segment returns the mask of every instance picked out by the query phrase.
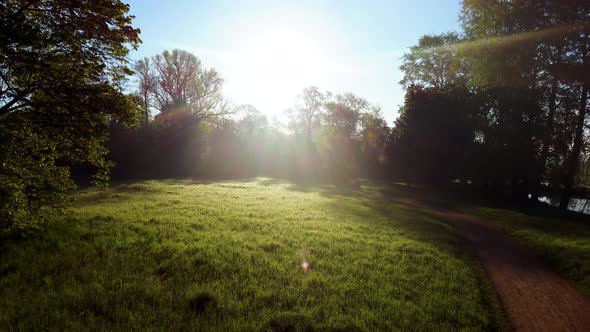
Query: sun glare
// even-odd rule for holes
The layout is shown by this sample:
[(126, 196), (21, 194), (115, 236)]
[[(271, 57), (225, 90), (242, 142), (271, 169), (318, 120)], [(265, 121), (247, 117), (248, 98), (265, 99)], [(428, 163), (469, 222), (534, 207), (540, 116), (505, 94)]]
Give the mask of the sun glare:
[(247, 89), (250, 96), (255, 96), (255, 100), (265, 100), (267, 105), (259, 105), (265, 109), (269, 109), (274, 113), (283, 111), (277, 108), (285, 100), (293, 100), (297, 92), (303, 87), (311, 85), (318, 85), (322, 80), (322, 68), (326, 67), (325, 43), (322, 37), (324, 31), (317, 31), (313, 33), (304, 27), (291, 23), (275, 23), (266, 24), (249, 32), (247, 38), (242, 38), (238, 43), (238, 51), (234, 53), (240, 58), (236, 61), (239, 65), (236, 85)]

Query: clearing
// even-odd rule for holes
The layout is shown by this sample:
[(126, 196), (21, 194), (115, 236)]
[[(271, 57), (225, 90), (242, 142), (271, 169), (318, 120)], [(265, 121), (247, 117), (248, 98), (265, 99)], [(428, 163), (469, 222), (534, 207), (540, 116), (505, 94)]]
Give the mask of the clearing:
[[(76, 206), (69, 215), (36, 238), (24, 241), (3, 240), (0, 259), (0, 325), (27, 330), (56, 329), (120, 329), (285, 330), (294, 329), (343, 330), (491, 330), (502, 326), (496, 298), (480, 267), (465, 248), (465, 242), (454, 228), (419, 209), (385, 199), (378, 188), (366, 187), (355, 190), (338, 190), (332, 187), (312, 188), (269, 179), (248, 181), (200, 183), (187, 181), (150, 181), (119, 185), (106, 191), (90, 190), (81, 191)], [(309, 262), (307, 273), (302, 267), (303, 262)]]
[[(246, 181), (199, 182), (174, 180), (140, 182), (117, 185), (108, 190), (81, 190), (75, 207), (66, 217), (32, 240), (3, 239), (0, 249), (0, 325), (21, 329), (124, 329), (277, 330), (499, 330), (510, 329), (493, 286), (495, 286), (515, 329), (573, 329), (587, 326), (585, 312), (590, 302), (570, 285), (590, 296), (590, 227), (586, 222), (534, 216), (508, 210), (455, 203), (406, 186), (343, 188), (328, 186), (309, 187), (278, 180), (260, 178)], [(545, 262), (559, 273), (564, 280), (546, 266)]]

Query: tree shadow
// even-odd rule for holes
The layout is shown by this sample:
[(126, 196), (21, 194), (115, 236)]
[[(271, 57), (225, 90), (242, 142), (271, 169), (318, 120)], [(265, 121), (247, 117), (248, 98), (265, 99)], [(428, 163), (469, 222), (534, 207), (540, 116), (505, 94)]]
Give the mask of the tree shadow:
[(464, 248), (465, 241), (452, 225), (438, 218), (427, 209), (420, 207), (414, 203), (428, 201), (439, 206), (449, 206), (448, 202), (442, 202), (429, 195), (424, 195), (420, 188), (401, 184), (384, 184), (365, 181), (356, 186), (340, 186), (332, 184), (309, 184), (293, 183), (285, 188), (294, 191), (308, 193), (317, 193), (322, 196), (333, 199), (326, 205), (332, 213), (347, 216), (353, 216), (369, 227), (378, 219), (381, 226), (383, 222), (388, 226), (400, 231), (409, 239), (421, 242), (427, 242), (443, 252), (457, 254), (455, 247)]
[(368, 193), (360, 186), (342, 185), (338, 185), (326, 183), (317, 183), (295, 182), (286, 182), (291, 184), (285, 188), (289, 189), (287, 190), (302, 192), (316, 192), (323, 196), (330, 197), (339, 196), (356, 197), (360, 197)]
[(140, 195), (143, 197), (149, 197), (163, 192), (164, 189), (150, 184), (149, 181), (143, 181), (139, 182), (129, 181), (130, 182), (125, 182), (114, 184), (107, 188), (101, 188), (97, 187), (91, 188), (86, 188), (73, 192), (73, 199), (75, 206), (88, 206), (106, 202), (110, 200), (117, 203), (130, 200), (135, 195)]

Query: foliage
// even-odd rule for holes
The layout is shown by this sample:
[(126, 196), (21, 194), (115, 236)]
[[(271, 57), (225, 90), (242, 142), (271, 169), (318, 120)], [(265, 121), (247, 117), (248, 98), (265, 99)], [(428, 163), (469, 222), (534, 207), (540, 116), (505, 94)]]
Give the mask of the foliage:
[(431, 184), (446, 184), (455, 179), (467, 177), (468, 165), (474, 162), (469, 153), (474, 150), (475, 112), (471, 95), (466, 90), (458, 89), (446, 92), (433, 88), (424, 88), (417, 86), (412, 86), (407, 89), (405, 104), (395, 124), (392, 134), (392, 140), (390, 148), (391, 159), (393, 160), (393, 172), (400, 176)]
[[(473, 140), (468, 159), (462, 159), (466, 164), (466, 171), (459, 174), (458, 179), (482, 185), (483, 192), (510, 199), (524, 200), (529, 193), (534, 202), (543, 191), (562, 191), (562, 209), (568, 205), (581, 156), (585, 153), (588, 89), (588, 56), (590, 28), (587, 22), (590, 6), (584, 1), (497, 1), (465, 0), (462, 15), (463, 31), (461, 35), (453, 33), (422, 37), (409, 53), (404, 55), (401, 69), (405, 74), (401, 83), (408, 88), (408, 95), (412, 94), (413, 84), (437, 90), (436, 94), (448, 94), (457, 89), (467, 91), (466, 98), (453, 107), (467, 110), (466, 117), (473, 117), (474, 123), (470, 130)], [(425, 118), (408, 129), (402, 114), (395, 135), (405, 131), (417, 133), (407, 144), (415, 143), (424, 135), (426, 145), (436, 151), (437, 143), (420, 124), (435, 120), (436, 108), (445, 108), (445, 103), (424, 106), (431, 109), (432, 119)], [(401, 153), (390, 157), (398, 165), (407, 163), (415, 166), (407, 168), (424, 176), (439, 171), (420, 169), (421, 162), (431, 160), (426, 157), (410, 155), (411, 145), (403, 147), (398, 138), (392, 149)], [(455, 158), (435, 158), (443, 163), (436, 166), (443, 169), (454, 168)], [(442, 121), (441, 125), (445, 133), (452, 133), (458, 125)], [(416, 158), (416, 163), (406, 162), (403, 158)], [(412, 106), (407, 99), (404, 109)]]
[(322, 122), (322, 115), (323, 109), (327, 101), (332, 97), (332, 93), (328, 91), (323, 92), (317, 87), (309, 87), (302, 90), (300, 97), (300, 102), (295, 109), (295, 114), (291, 115), (293, 116), (291, 127), (296, 131), (300, 130), (307, 140), (311, 141), (313, 132), (321, 126)]
[(144, 58), (136, 63), (137, 75), (139, 86), (139, 94), (143, 96), (146, 111), (153, 106), (162, 114), (181, 111), (193, 114), (196, 120), (202, 120), (208, 118), (228, 114), (228, 106), (222, 95), (223, 80), (217, 71), (203, 67), (200, 60), (193, 54), (183, 50), (175, 49), (171, 51), (165, 51), (150, 58)]
[(403, 79), (399, 82), (406, 88), (412, 85), (420, 85), (442, 89), (451, 86), (455, 86), (464, 84), (468, 73), (465, 62), (462, 58), (458, 56), (459, 44), (462, 40), (456, 33), (446, 33), (438, 35), (426, 35), (421, 37), (417, 45), (410, 48), (410, 52), (404, 54), (402, 59), (403, 63), (400, 68), (404, 74)]
[[(581, 155), (584, 151), (586, 113), (588, 94), (588, 80), (580, 77), (588, 72), (588, 53), (590, 26), (587, 21), (590, 10), (589, 2), (576, 0), (560, 1), (494, 1), (468, 0), (463, 3), (462, 21), (468, 42), (462, 50), (472, 69), (471, 84), (489, 89), (514, 89), (514, 94), (519, 91), (537, 97), (536, 101), (541, 112), (534, 120), (535, 131), (545, 133), (537, 137), (534, 166), (530, 174), (534, 178), (531, 190), (535, 201), (541, 189), (541, 183), (550, 181), (551, 187), (562, 192), (562, 209), (567, 207)], [(500, 102), (509, 103), (510, 99)]]
[(94, 167), (97, 182), (107, 179), (109, 163), (104, 158), (107, 152), (103, 144), (106, 139), (109, 121), (117, 121), (124, 124), (134, 123), (137, 113), (136, 99), (123, 94), (120, 89), (123, 78), (130, 73), (125, 58), (129, 46), (137, 47), (139, 31), (131, 26), (132, 17), (127, 14), (129, 7), (119, 1), (21, 1), (6, 1), (0, 7), (0, 162), (0, 217), (2, 230), (23, 232), (39, 227), (58, 209), (64, 205), (64, 193), (75, 186), (70, 177), (70, 166), (84, 164)]

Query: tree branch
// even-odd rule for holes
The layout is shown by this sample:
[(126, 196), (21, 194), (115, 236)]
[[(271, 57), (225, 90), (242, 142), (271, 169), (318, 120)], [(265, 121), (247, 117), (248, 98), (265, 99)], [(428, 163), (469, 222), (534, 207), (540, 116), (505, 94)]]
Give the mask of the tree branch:
[(8, 113), (17, 109), (22, 106), (17, 105), (16, 107), (13, 107), (15, 104), (21, 101), (26, 97), (28, 93), (27, 91), (23, 91), (13, 98), (12, 100), (0, 107), (0, 117)]

